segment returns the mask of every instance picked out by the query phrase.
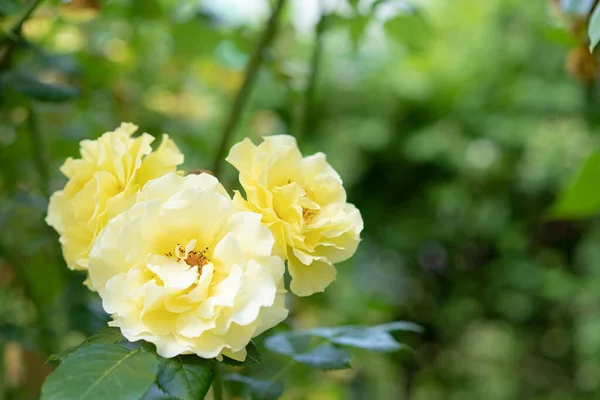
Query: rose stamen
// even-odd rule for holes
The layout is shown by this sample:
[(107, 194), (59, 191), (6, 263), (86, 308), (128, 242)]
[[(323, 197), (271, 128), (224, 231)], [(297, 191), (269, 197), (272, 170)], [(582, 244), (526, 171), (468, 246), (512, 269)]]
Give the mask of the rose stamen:
[(210, 262), (210, 260), (206, 254), (208, 250), (208, 247), (203, 250), (199, 251), (191, 250), (183, 260), (187, 264), (191, 266), (189, 267), (197, 266), (201, 269), (202, 267)]
[(309, 224), (311, 223), (314, 218), (317, 214), (317, 210), (302, 208), (302, 216), (305, 222)]

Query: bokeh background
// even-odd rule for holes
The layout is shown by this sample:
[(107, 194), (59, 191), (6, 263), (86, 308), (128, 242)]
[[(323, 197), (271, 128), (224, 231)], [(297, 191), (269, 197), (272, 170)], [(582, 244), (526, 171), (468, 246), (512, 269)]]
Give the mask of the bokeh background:
[[(424, 326), (424, 333), (398, 336), (409, 348), (389, 355), (353, 352), (353, 370), (323, 373), (296, 365), (285, 374), (285, 399), (512, 400), (578, 400), (600, 398), (600, 226), (597, 220), (549, 217), (548, 211), (563, 188), (575, 180), (584, 160), (598, 149), (600, 114), (596, 84), (598, 62), (586, 49), (585, 22), (593, 1), (474, 0), (348, 1), (289, 0), (283, 10), (274, 43), (262, 53), (263, 62), (233, 140), (279, 133), (295, 134), (305, 155), (322, 150), (344, 179), (349, 198), (362, 212), (365, 222), (364, 240), (354, 258), (338, 266), (338, 279), (325, 293), (291, 301), (290, 329), (409, 320)], [(131, 121), (158, 138), (164, 131), (172, 135), (186, 156), (185, 170), (211, 168), (232, 102), (244, 78), (244, 69), (270, 14), (271, 2), (264, 0), (47, 0), (25, 21), (16, 40), (0, 39), (0, 315), (0, 400), (36, 399), (43, 379), (53, 368), (44, 362), (49, 354), (77, 344), (108, 321), (97, 297), (80, 285), (84, 277), (65, 269), (55, 233), (44, 223), (48, 195), (65, 183), (58, 169), (66, 157), (77, 155), (79, 141), (114, 129), (122, 121)], [(15, 0), (0, 0), (0, 25), (6, 37), (30, 2)], [(282, 368), (283, 360), (264, 352), (265, 365), (247, 373), (267, 378)], [(234, 189), (235, 170), (226, 164), (222, 170), (224, 183)], [(577, 195), (584, 204), (587, 191), (598, 191), (598, 180), (590, 179), (588, 188)]]

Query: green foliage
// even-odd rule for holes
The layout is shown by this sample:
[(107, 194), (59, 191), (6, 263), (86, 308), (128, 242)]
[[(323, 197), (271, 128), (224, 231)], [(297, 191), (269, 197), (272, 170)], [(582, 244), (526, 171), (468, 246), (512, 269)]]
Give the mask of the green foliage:
[(42, 389), (41, 400), (98, 399), (142, 399), (156, 378), (158, 370), (158, 361), (154, 354), (143, 352), (139, 349), (131, 350), (116, 345), (104, 344), (93, 344), (79, 349), (65, 359), (53, 374), (46, 381)]
[(398, 321), (371, 327), (363, 326), (346, 326), (327, 328), (317, 328), (309, 330), (279, 333), (267, 339), (264, 344), (270, 350), (293, 357), (297, 361), (319, 368), (327, 369), (328, 361), (333, 365), (340, 365), (331, 369), (349, 368), (349, 355), (340, 349), (329, 344), (307, 351), (313, 338), (324, 339), (335, 345), (357, 348), (378, 352), (393, 352), (401, 349), (405, 346), (399, 342), (389, 333), (398, 331), (421, 332), (422, 330), (418, 325), (408, 322)]
[(189, 400), (202, 399), (208, 391), (213, 380), (214, 372), (214, 367), (211, 361), (200, 358), (196, 356), (179, 356), (169, 359), (161, 358), (159, 372), (157, 382), (159, 388), (168, 395), (181, 400)]
[(79, 345), (77, 346), (52, 355), (48, 359), (48, 361), (55, 362), (61, 362), (71, 354), (79, 349), (87, 347), (94, 344), (113, 344), (126, 341), (118, 328), (111, 327), (107, 327), (102, 329), (96, 334), (88, 338)]
[(47, 102), (58, 103), (73, 100), (79, 95), (79, 91), (71, 86), (60, 84), (50, 84), (39, 81), (36, 77), (29, 73), (25, 72), (13, 72), (3, 74), (0, 78), (0, 83), (32, 99)]
[(556, 202), (552, 207), (550, 211), (550, 216), (554, 217), (567, 219), (576, 218), (588, 218), (597, 215), (600, 211), (600, 189), (597, 184), (600, 178), (600, 152), (595, 152), (586, 159), (581, 169), (573, 181), (560, 194)]
[[(310, 330), (279, 333), (268, 338), (265, 342), (265, 346), (270, 350), (290, 357), (296, 361), (317, 369), (341, 369), (350, 368), (350, 355), (346, 350), (337, 346), (345, 346), (380, 352), (391, 352), (399, 350), (404, 347), (401, 343), (397, 342), (390, 333), (396, 331), (407, 331), (418, 332), (422, 331), (416, 324), (399, 321), (374, 327), (354, 326), (347, 326), (328, 328), (317, 328)], [(328, 343), (313, 346), (314, 338), (325, 339)]]
[(351, 368), (350, 365), (350, 356), (347, 351), (331, 344), (324, 344), (306, 352), (297, 354), (291, 354), (292, 358), (296, 361), (307, 365), (315, 369), (330, 370), (334, 370)]
[(590, 52), (594, 49), (600, 40), (600, 7), (595, 7), (595, 8), (590, 18), (588, 28), (588, 34), (590, 41)]
[[(306, 154), (323, 151), (344, 180), (348, 200), (359, 207), (366, 223), (362, 242), (354, 259), (337, 265), (337, 280), (324, 294), (290, 301), (292, 311), (284, 329), (324, 326), (370, 326), (399, 319), (414, 321), (426, 328), (423, 335), (387, 332), (411, 351), (378, 353), (362, 349), (378, 346), (361, 332), (328, 337), (286, 337), (296, 355), (325, 344), (352, 351), (352, 369), (326, 374), (279, 353), (263, 350), (261, 366), (231, 367), (248, 379), (264, 382), (283, 380), (291, 398), (384, 399), (588, 400), (600, 397), (600, 290), (600, 230), (596, 219), (595, 172), (586, 166), (598, 151), (598, 97), (593, 84), (580, 82), (565, 73), (566, 54), (583, 42), (554, 19), (546, 1), (474, 0), (373, 1), (372, 9), (341, 6), (321, 25), (322, 57), (317, 71), (310, 124), (298, 141)], [(23, 360), (10, 358), (7, 371), (27, 371), (25, 378), (8, 374), (1, 395), (10, 400), (38, 399), (47, 356), (78, 343), (106, 325), (108, 319), (97, 296), (81, 285), (85, 276), (66, 270), (55, 235), (44, 223), (47, 194), (65, 184), (58, 168), (66, 157), (76, 156), (79, 140), (95, 138), (126, 120), (139, 124), (142, 131), (171, 134), (186, 154), (185, 171), (210, 167), (225, 117), (264, 19), (254, 14), (266, 4), (215, 11), (222, 2), (132, 1), (43, 1), (27, 23), (4, 76), (27, 70), (36, 90), (42, 85), (77, 88), (78, 95), (62, 102), (40, 101), (3, 78), (0, 90), (0, 228), (0, 335), (7, 340), (6, 354), (24, 354)], [(288, 6), (275, 42), (263, 55), (265, 60), (233, 140), (295, 130), (303, 114), (315, 30), (303, 19), (318, 12), (307, 3), (301, 12)], [(30, 1), (0, 1), (0, 24), (8, 32)], [(585, 11), (586, 0), (559, 0), (569, 22)], [(154, 383), (145, 399), (174, 399)], [(233, 189), (234, 169), (223, 167), (223, 183)], [(596, 9), (590, 25), (594, 45), (599, 17)], [(247, 384), (238, 397), (251, 397)], [(332, 340), (359, 344), (356, 348)], [(228, 381), (228, 388), (245, 383)]]
[(222, 363), (230, 366), (239, 367), (250, 367), (262, 364), (262, 358), (258, 348), (255, 342), (251, 341), (246, 347), (247, 354), (246, 359), (242, 362), (232, 359), (224, 355), (223, 358)]
[(253, 400), (277, 400), (282, 394), (284, 389), (282, 381), (267, 381), (254, 379), (250, 377), (238, 374), (229, 374), (224, 379), (229, 382), (238, 382), (246, 386)]
[(584, 15), (590, 12), (592, 7), (594, 3), (594, 0), (560, 0), (560, 5), (565, 12), (569, 14), (580, 15)]
[(280, 354), (288, 356), (294, 360), (316, 369), (321, 369), (325, 370), (350, 368), (350, 354), (342, 348), (333, 345), (329, 343), (319, 345), (315, 347), (311, 345), (311, 334), (306, 332), (289, 332), (285, 333), (280, 333), (270, 337), (265, 342), (265, 346), (270, 350)]
[[(51, 375), (44, 387), (45, 396), (50, 399), (59, 397), (69, 399), (81, 383), (75, 380), (73, 386), (61, 387), (60, 382), (79, 368), (86, 358), (94, 367), (88, 371), (84, 369), (81, 379), (87, 382), (98, 375), (97, 389), (89, 393), (90, 399), (96, 396), (108, 396), (116, 398), (127, 398), (122, 396), (136, 396), (145, 400), (167, 398), (190, 400), (204, 398), (212, 383), (214, 375), (215, 361), (191, 355), (182, 355), (168, 359), (157, 355), (152, 344), (145, 342), (128, 343), (117, 328), (104, 328), (76, 347), (51, 356), (48, 360), (60, 362), (58, 369)], [(135, 392), (120, 392), (114, 389), (128, 384), (128, 379), (137, 379)], [(91, 360), (106, 349), (108, 356), (100, 358), (98, 362)], [(137, 377), (133, 375), (131, 369), (139, 369), (140, 375)], [(258, 350), (254, 348), (253, 352), (255, 359), (259, 357)], [(148, 382), (148, 369), (154, 370)], [(144, 361), (147, 365), (143, 366)]]
[(409, 50), (416, 51), (421, 51), (426, 48), (427, 42), (432, 33), (427, 22), (421, 13), (417, 12), (410, 13), (401, 13), (387, 21), (384, 25), (384, 27), (389, 37), (393, 39), (402, 46), (406, 46)]

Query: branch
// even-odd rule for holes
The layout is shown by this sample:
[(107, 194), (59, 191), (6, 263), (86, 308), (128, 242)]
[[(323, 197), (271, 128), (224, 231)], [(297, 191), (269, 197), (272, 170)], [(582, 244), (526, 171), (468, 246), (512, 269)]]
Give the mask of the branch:
[(0, 40), (0, 48), (6, 45), (6, 48), (0, 59), (0, 71), (8, 68), (13, 53), (20, 40), (22, 27), (24, 23), (32, 14), (37, 7), (41, 4), (43, 0), (32, 0), (28, 7), (15, 24)]
[(244, 80), (235, 98), (231, 109), (222, 131), (220, 144), (215, 156), (212, 170), (215, 176), (219, 176), (221, 164), (226, 155), (227, 148), (232, 135), (237, 126), (253, 86), (259, 69), (263, 61), (263, 51), (270, 45), (276, 34), (280, 12), (286, 0), (278, 0), (268, 21), (267, 26), (263, 32), (253, 53), (246, 67)]
[(300, 129), (298, 129), (298, 135), (306, 135), (310, 129), (314, 126), (313, 122), (315, 119), (315, 105), (316, 91), (323, 49), (323, 36), (328, 26), (330, 18), (330, 14), (322, 14), (320, 19), (315, 29), (315, 44), (313, 50), (310, 67), (310, 71), (305, 93), (303, 113)]
[(50, 167), (45, 145), (44, 144), (44, 139), (40, 133), (36, 116), (33, 107), (28, 107), (27, 129), (33, 154), (33, 157), (40, 181), (40, 187), (45, 198), (49, 198), (50, 194), (50, 188), (49, 184), (50, 178)]

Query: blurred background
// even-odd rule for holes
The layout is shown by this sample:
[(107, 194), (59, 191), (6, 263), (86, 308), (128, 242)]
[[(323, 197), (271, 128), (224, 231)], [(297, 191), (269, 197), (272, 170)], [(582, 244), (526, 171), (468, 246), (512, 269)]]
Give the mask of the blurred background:
[[(571, 193), (562, 217), (550, 217), (548, 211), (564, 189), (582, 177), (581, 167), (599, 147), (598, 61), (588, 50), (585, 25), (595, 0), (526, 1), (518, 0), (288, 0), (278, 18), (279, 29), (262, 53), (262, 62), (230, 145), (246, 136), (257, 142), (262, 135), (294, 133), (305, 155), (322, 150), (344, 179), (349, 199), (362, 211), (366, 227), (356, 257), (338, 266), (338, 280), (323, 294), (291, 300), (290, 328), (381, 323), (400, 319), (422, 324), (425, 333), (398, 336), (411, 348), (389, 355), (353, 352), (353, 370), (324, 373), (296, 365), (285, 374), (285, 399), (511, 400), (515, 399), (572, 400), (600, 398), (600, 222), (590, 217), (590, 193), (600, 197), (600, 165), (591, 164), (591, 175)], [(210, 169), (233, 102), (244, 80), (244, 70), (267, 23), (274, 2), (263, 0), (0, 0), (0, 305), (0, 400), (37, 399), (41, 383), (53, 367), (44, 361), (50, 353), (75, 345), (107, 323), (98, 298), (82, 286), (83, 276), (66, 269), (55, 232), (43, 223), (49, 194), (65, 183), (58, 169), (66, 157), (78, 155), (78, 142), (114, 129), (125, 120), (156, 136), (169, 132), (186, 155), (185, 170)], [(247, 372), (268, 378), (281, 369), (284, 361), (264, 350), (265, 365)], [(232, 189), (236, 170), (223, 164), (222, 179)], [(35, 9), (20, 25), (20, 19), (35, 2)]]

